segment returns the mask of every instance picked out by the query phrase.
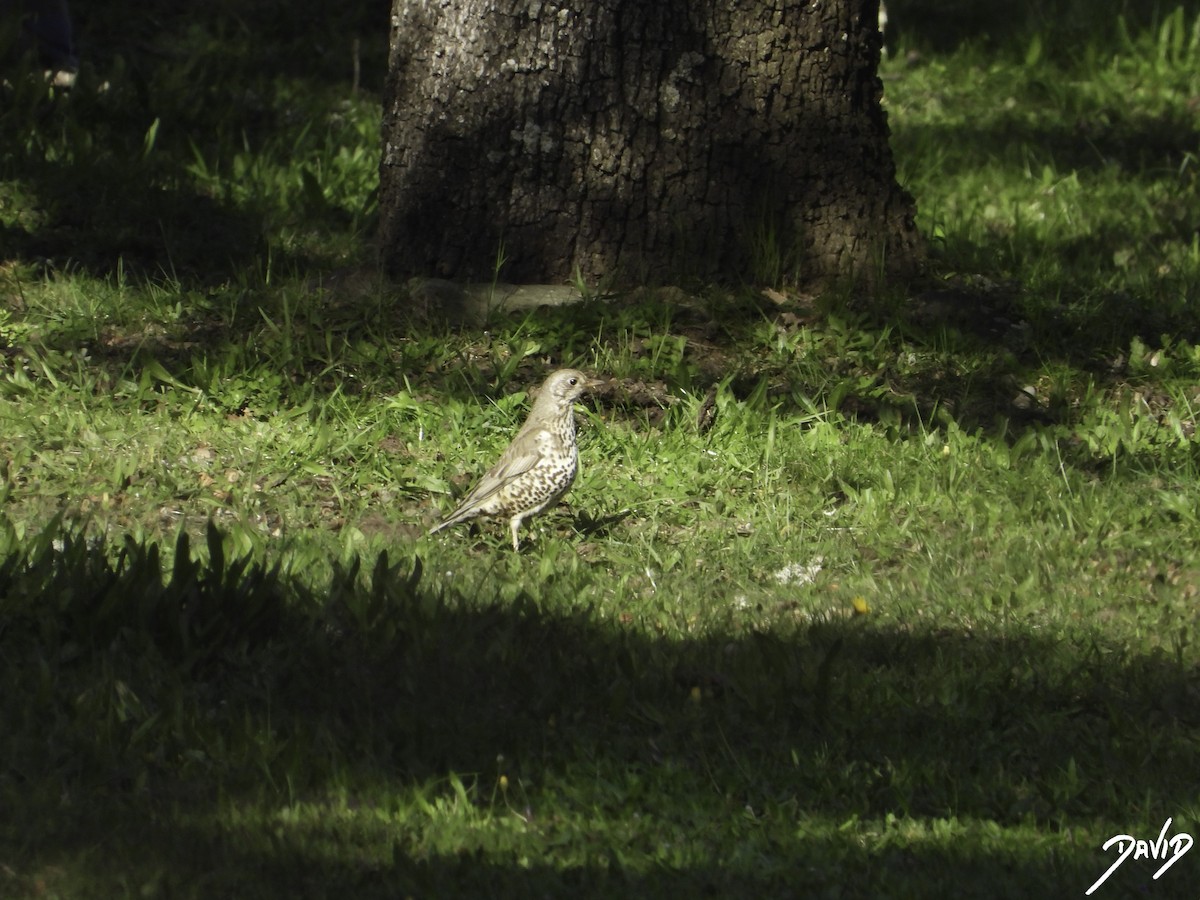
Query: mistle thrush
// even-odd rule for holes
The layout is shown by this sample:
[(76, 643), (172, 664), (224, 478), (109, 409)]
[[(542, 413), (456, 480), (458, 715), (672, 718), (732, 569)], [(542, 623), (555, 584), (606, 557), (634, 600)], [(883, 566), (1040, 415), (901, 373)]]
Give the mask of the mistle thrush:
[(578, 458), (573, 404), (583, 393), (601, 383), (572, 368), (553, 372), (542, 385), (526, 421), (495, 465), (484, 474), (455, 510), (443, 521), (432, 529), (431, 533), (481, 515), (508, 517), (514, 550), (519, 550), (518, 531), (523, 520), (539, 513), (557, 501), (572, 485), (578, 466)]

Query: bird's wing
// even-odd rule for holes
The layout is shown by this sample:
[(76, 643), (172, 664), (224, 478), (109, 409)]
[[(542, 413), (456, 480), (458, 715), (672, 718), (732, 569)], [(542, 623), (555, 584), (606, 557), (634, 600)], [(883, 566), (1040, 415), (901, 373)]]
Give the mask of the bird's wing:
[(520, 433), (505, 451), (495, 465), (482, 476), (479, 481), (462, 500), (452, 517), (477, 507), (514, 479), (535, 467), (547, 452), (551, 443), (558, 439), (551, 433), (543, 428)]

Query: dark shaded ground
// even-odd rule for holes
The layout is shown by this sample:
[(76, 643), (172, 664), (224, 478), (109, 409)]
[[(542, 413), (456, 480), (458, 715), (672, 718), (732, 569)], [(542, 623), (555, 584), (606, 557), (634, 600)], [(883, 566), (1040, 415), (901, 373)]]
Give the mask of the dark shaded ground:
[(1130, 27), (1153, 26), (1177, 7), (1182, 7), (1190, 20), (1200, 7), (1196, 0), (1181, 0), (1164, 3), (1143, 2), (1138, 0), (1050, 0), (1043, 2), (1028, 0), (1003, 4), (976, 2), (972, 0), (884, 0), (890, 17), (886, 38), (893, 43), (900, 37), (911, 48), (943, 52), (951, 51), (963, 43), (980, 45), (996, 50), (1014, 50), (1021, 54), (1031, 35), (1036, 34), (1042, 38), (1047, 53), (1068, 55), (1092, 38), (1113, 39), (1118, 33), (1118, 17), (1123, 17)]
[[(301, 586), (238, 559), (206, 566), (178, 564), (168, 586), (155, 581), (152, 549), (127, 544), (122, 570), (113, 570), (98, 549), (72, 543), (23, 563), (11, 556), (0, 568), (4, 738), (0, 801), (12, 812), (0, 825), (0, 855), (18, 895), (39, 896), (29, 872), (52, 876), (55, 859), (91, 860), (97, 897), (148, 881), (156, 896), (557, 896), (568, 889), (583, 896), (931, 896), (1063, 896), (1082, 891), (1103, 869), (1099, 849), (994, 851), (986, 841), (921, 850), (899, 840), (891, 851), (868, 855), (850, 841), (797, 837), (793, 824), (810, 815), (836, 822), (894, 814), (1069, 830), (1075, 822), (1127, 828), (1132, 809), (1165, 821), (1197, 799), (1191, 770), (1200, 737), (1196, 668), (1164, 657), (1114, 654), (1091, 639), (877, 628), (857, 619), (799, 625), (792, 634), (738, 633), (702, 641), (656, 640), (619, 624), (540, 610), (536, 592), (510, 607), (462, 605), (459, 598), (428, 593), (418, 572), (378, 568), (374, 592), (352, 588), (349, 574), (318, 599)], [(711, 823), (754, 811), (744, 843), (754, 854), (713, 868), (627, 873), (611, 862), (562, 871), (487, 863), (473, 854), (435, 856), (362, 823), (346, 832), (334, 816), (317, 832), (287, 827), (265, 845), (261, 826), (215, 825), (221, 807), (259, 797), (324, 802), (332, 785), (353, 805), (373, 805), (372, 787), (389, 795), (446, 772), (478, 773), (482, 806), (499, 770), (521, 784), (529, 827), (550, 840), (571, 828), (542, 815), (557, 808), (664, 820), (666, 836), (633, 832), (627, 853), (649, 853), (677, 827), (701, 836)], [(1185, 865), (1154, 886), (1154, 896), (1189, 897)], [(1132, 865), (1110, 888), (1144, 883), (1146, 872)], [(600, 834), (596, 853), (613, 859), (619, 851)], [(731, 860), (732, 846), (716, 844), (713, 855)]]
[[(256, 146), (273, 134), (294, 132), (304, 124), (292, 120), (288, 98), (279, 95), (280, 79), (294, 79), (316, 94), (379, 90), (386, 60), (387, 3), (377, 2), (339, 6), (220, 2), (185, 8), (170, 3), (128, 4), (102, 1), (73, 8), (81, 68), (74, 94), (49, 103), (13, 59), (6, 62), (10, 85), (3, 90), (0, 178), (21, 186), (17, 201), (36, 208), (36, 225), (0, 226), (0, 259), (36, 262), (52, 271), (77, 268), (102, 277), (118, 272), (150, 278), (179, 277), (186, 287), (218, 283), (255, 266), (268, 253), (263, 219), (269, 212), (198, 192), (184, 170), (199, 154), (213, 160), (217, 147)], [(276, 263), (306, 268), (322, 260), (293, 259), (274, 246)], [(342, 227), (335, 209), (324, 227)]]

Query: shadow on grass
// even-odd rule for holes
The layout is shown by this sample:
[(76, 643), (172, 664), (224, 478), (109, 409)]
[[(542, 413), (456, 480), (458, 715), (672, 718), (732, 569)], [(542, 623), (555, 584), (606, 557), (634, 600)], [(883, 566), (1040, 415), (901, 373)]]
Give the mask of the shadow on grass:
[(78, 166), (50, 164), (27, 159), (20, 176), (23, 189), (35, 198), (46, 225), (29, 230), (8, 227), (0, 230), (0, 253), (6, 260), (19, 259), (40, 264), (52, 271), (82, 271), (104, 279), (120, 273), (153, 281), (179, 278), (199, 287), (223, 281), (235, 273), (255, 269), (267, 246), (260, 218), (191, 191), (153, 186), (147, 172), (133, 172), (126, 165), (97, 160)]
[(122, 0), (95, 0), (73, 10), (85, 65), (92, 58), (101, 69), (118, 55), (151, 67), (165, 59), (179, 69), (192, 65), (187, 57), (197, 44), (214, 49), (220, 56), (221, 75), (246, 84), (264, 75), (284, 75), (320, 85), (352, 82), (356, 39), (362, 87), (377, 91), (383, 84), (390, 5), (386, 0), (334, 5), (311, 0), (257, 2), (252, 4), (221, 0), (190, 8), (165, 0), (147, 0), (132, 10)]
[[(168, 896), (491, 896), (746, 895), (924, 896), (952, 888), (961, 896), (1060, 896), (1082, 891), (1108, 864), (1095, 835), (1136, 832), (1194, 809), (1200, 675), (1182, 657), (1130, 655), (1090, 626), (1046, 636), (1024, 628), (984, 633), (875, 627), (867, 618), (801, 621), (768, 633), (739, 630), (718, 638), (667, 638), (637, 618), (555, 614), (532, 592), (507, 605), (446, 595), (423, 584), (421, 572), (377, 562), (369, 589), (354, 569), (339, 573), (326, 591), (244, 560), (220, 558), (220, 535), (211, 534), (215, 562), (195, 563), (184, 545), (165, 584), (156, 547), (127, 542), (116, 567), (98, 545), (45, 538), (0, 563), (0, 712), (6, 727), (0, 739), (0, 858), (18, 880), (46, 871), (85, 873), (97, 897), (148, 885)], [(452, 808), (466, 823), (438, 842), (442, 812)], [(1178, 896), (1183, 882), (1163, 879), (1154, 896)], [(969, 829), (948, 839), (933, 823), (948, 821)], [(460, 773), (466, 790), (453, 789), (449, 773)]]
[[(1200, 137), (1194, 122), (1169, 116), (1146, 116), (1131, 108), (1098, 115), (1104, 123), (1075, 119), (1030, 122), (1018, 108), (1007, 112), (988, 111), (969, 128), (934, 125), (897, 125), (892, 143), (898, 158), (918, 159), (931, 148), (951, 148), (935, 153), (938, 170), (951, 177), (999, 163), (1026, 166), (1034, 177), (1043, 165), (1057, 178), (1117, 171), (1131, 188), (1141, 185), (1137, 217), (1151, 222), (1134, 226), (1113, 206), (1106, 219), (1090, 214), (1097, 223), (1088, 233), (1048, 234), (1016, 224), (1008, 228), (978, 229), (978, 235), (952, 234), (953, 245), (937, 248), (955, 267), (1012, 284), (1007, 295), (958, 292), (959, 308), (948, 324), (965, 325), (978, 336), (1004, 339), (1003, 331), (989, 330), (997, 312), (1014, 320), (1031, 314), (1036, 319), (1024, 347), (1039, 359), (1060, 359), (1089, 368), (1099, 355), (1125, 351), (1134, 337), (1156, 342), (1165, 332), (1190, 342), (1200, 339), (1192, 283), (1176, 270), (1180, 262), (1165, 255), (1163, 247), (1186, 248), (1192, 244), (1200, 221), (1193, 212), (1197, 181), (1191, 171)], [(1019, 299), (1018, 292), (1032, 290), (1010, 280), (1028, 271), (1042, 278), (1036, 297)], [(980, 207), (994, 201), (981, 195)]]
[[(208, 286), (262, 265), (288, 266), (315, 262), (302, 255), (292, 260), (267, 220), (285, 215), (305, 219), (304, 227), (315, 232), (345, 229), (347, 213), (326, 203), (297, 204), (283, 212), (274, 207), (271, 185), (248, 186), (260, 167), (279, 169), (279, 178), (298, 177), (287, 154), (312, 126), (337, 109), (330, 97), (347, 98), (358, 87), (379, 88), (386, 55), (387, 5), (379, 2), (335, 9), (319, 4), (210, 4), (186, 11), (176, 4), (150, 3), (131, 10), (126, 3), (100, 2), (80, 5), (75, 24), (83, 62), (78, 85), (71, 95), (50, 101), (34, 76), (13, 62), (0, 73), (0, 260), (33, 262), (53, 270), (82, 270), (101, 278), (116, 274), (178, 279), (184, 288)], [(198, 166), (221, 184), (216, 189), (188, 170)], [(21, 211), (19, 219), (5, 222), (4, 207)], [(256, 191), (264, 195), (248, 200), (239, 195)]]
[(1162, 4), (1130, 2), (1126, 0), (1025, 0), (1003, 4), (979, 3), (971, 0), (884, 0), (889, 14), (888, 42), (894, 42), (898, 33), (905, 49), (927, 49), (934, 52), (949, 52), (966, 43), (998, 48), (1017, 48), (1021, 51), (1034, 34), (1043, 40), (1047, 54), (1074, 52), (1092, 40), (1108, 41), (1116, 36), (1118, 16), (1122, 16), (1131, 26), (1151, 26), (1176, 7), (1182, 7), (1190, 18), (1200, 7), (1196, 0), (1170, 0)]

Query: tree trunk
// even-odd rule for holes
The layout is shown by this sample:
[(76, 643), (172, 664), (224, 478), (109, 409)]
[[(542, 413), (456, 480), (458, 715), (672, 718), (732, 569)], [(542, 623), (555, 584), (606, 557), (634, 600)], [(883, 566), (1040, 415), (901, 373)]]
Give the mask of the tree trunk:
[(560, 282), (581, 276), (591, 283), (743, 278), (814, 283), (909, 274), (921, 256), (912, 200), (896, 183), (877, 70), (880, 48), (876, 0), (593, 0), (584, 4), (515, 0), (394, 0), (381, 173), (381, 241), (391, 274), (490, 280), (501, 258), (506, 281)]

